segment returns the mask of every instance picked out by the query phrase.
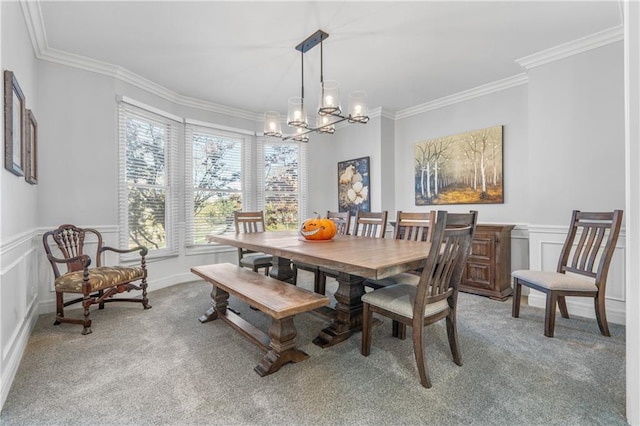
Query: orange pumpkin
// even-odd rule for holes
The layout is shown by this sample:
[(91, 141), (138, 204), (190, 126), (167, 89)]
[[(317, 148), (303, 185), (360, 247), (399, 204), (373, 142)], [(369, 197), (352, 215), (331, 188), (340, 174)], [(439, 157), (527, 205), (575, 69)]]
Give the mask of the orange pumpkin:
[(337, 229), (334, 221), (330, 219), (318, 217), (305, 220), (300, 230), (300, 234), (307, 240), (330, 240), (336, 235)]

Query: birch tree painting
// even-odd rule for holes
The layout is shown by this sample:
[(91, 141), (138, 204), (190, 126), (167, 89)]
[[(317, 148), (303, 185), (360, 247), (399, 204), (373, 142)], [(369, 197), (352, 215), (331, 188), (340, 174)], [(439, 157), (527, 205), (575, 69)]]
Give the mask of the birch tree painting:
[(502, 125), (491, 127), (455, 135), (432, 139), (416, 143), (414, 148), (415, 164), (415, 205), (466, 204), (491, 204), (504, 202), (503, 191), (502, 153), (503, 133)]

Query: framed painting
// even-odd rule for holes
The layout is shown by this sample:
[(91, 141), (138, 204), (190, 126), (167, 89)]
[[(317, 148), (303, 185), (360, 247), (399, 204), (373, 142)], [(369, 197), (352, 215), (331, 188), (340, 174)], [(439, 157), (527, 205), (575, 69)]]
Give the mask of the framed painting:
[(26, 165), (25, 172), (25, 180), (31, 184), (37, 184), (37, 149), (38, 135), (37, 122), (33, 113), (32, 110), (27, 109), (26, 112), (27, 121), (26, 126), (26, 144), (25, 161)]
[(416, 143), (414, 149), (414, 172), (415, 205), (478, 204), (497, 204), (504, 203), (503, 181), (503, 127), (499, 125), (454, 135), (432, 139)]
[(350, 211), (352, 215), (356, 215), (357, 211), (370, 212), (370, 196), (369, 161), (369, 157), (364, 157), (338, 163), (338, 206), (340, 212)]
[(24, 168), (23, 163), (24, 159), (25, 117), (25, 99), (23, 94), (13, 72), (5, 69), (4, 74), (4, 120), (5, 132), (4, 137), (5, 141), (5, 168), (16, 175), (21, 177), (24, 173)]

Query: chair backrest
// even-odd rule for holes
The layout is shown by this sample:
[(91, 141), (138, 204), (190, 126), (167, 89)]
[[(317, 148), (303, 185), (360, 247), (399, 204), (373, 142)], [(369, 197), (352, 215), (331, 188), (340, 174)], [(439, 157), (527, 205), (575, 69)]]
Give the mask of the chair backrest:
[(396, 222), (394, 233), (394, 238), (398, 239), (414, 241), (430, 241), (431, 239), (433, 227), (435, 225), (436, 217), (436, 212), (432, 210), (428, 212), (409, 212), (397, 211)]
[(337, 212), (327, 211), (327, 218), (332, 220), (336, 223), (337, 233), (339, 235), (349, 235), (350, 225), (351, 219), (351, 215), (350, 211), (342, 212)]
[(428, 257), (419, 282), (414, 307), (414, 318), (423, 318), (426, 305), (452, 297), (449, 303), (456, 303), (457, 288), (462, 278), (466, 262), (470, 252), (473, 235), (477, 221), (477, 212), (469, 212), (466, 225), (459, 225), (463, 217), (458, 214), (452, 218), (452, 224), (448, 221), (449, 216), (446, 211), (438, 211)]
[[(101, 234), (97, 230), (88, 228), (80, 228), (70, 224), (63, 224), (54, 230), (48, 231), (43, 234), (43, 243), (45, 251), (54, 271), (56, 278), (60, 276), (57, 264), (50, 257), (57, 257), (52, 253), (51, 246), (56, 245), (63, 259), (71, 259), (85, 255), (85, 243), (88, 234), (91, 234), (89, 242), (93, 243), (97, 239), (97, 247), (95, 256), (91, 258), (95, 261), (95, 267), (101, 267), (101, 253), (103, 244), (103, 240)], [(81, 271), (84, 267), (84, 261), (80, 259), (77, 261), (67, 263), (67, 272)]]
[(264, 232), (265, 230), (264, 214), (263, 211), (250, 212), (236, 211), (234, 213), (234, 218), (236, 233), (242, 232), (247, 233)]
[(366, 212), (358, 211), (356, 217), (356, 221), (354, 235), (376, 238), (384, 238), (386, 230), (388, 212), (386, 210), (379, 212)]
[(558, 264), (557, 271), (561, 273), (570, 272), (594, 278), (600, 291), (604, 289), (609, 266), (614, 252), (622, 221), (623, 212), (617, 209), (612, 212), (584, 212), (573, 210), (570, 227), (567, 237), (562, 249)]

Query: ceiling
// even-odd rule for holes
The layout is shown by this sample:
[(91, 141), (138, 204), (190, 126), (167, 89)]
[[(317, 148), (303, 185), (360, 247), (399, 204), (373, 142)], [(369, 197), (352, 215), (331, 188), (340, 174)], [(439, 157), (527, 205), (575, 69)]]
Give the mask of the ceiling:
[[(381, 107), (390, 112), (396, 112), (485, 84), (520, 74), (525, 70), (515, 60), (623, 24), (619, 1), (513, 1), (475, 1), (317, 1), (313, 2), (231, 1), (43, 1), (39, 3), (46, 48), (119, 66), (183, 96), (255, 113), (271, 110), (286, 112), (288, 97), (301, 95), (301, 55), (294, 47), (319, 28), (330, 34), (323, 44), (325, 80), (339, 80), (345, 110), (349, 91), (367, 90), (370, 108)], [(304, 55), (305, 100), (316, 106), (319, 81), (320, 50), (317, 46)]]

